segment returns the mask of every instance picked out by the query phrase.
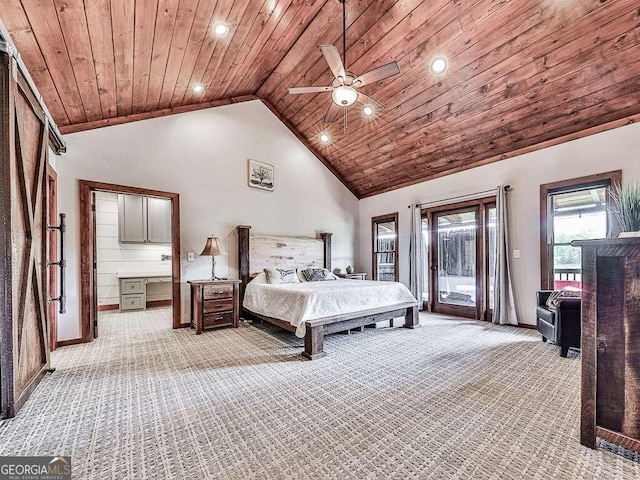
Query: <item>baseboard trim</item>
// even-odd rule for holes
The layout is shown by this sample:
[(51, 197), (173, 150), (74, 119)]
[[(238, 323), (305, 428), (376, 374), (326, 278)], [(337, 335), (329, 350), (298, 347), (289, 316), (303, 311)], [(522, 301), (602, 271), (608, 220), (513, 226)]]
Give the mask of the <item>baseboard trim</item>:
[(172, 306), (172, 300), (170, 299), (168, 300), (160, 300), (150, 301), (146, 302), (146, 307), (148, 308), (159, 307), (163, 307)]
[(61, 347), (73, 345), (84, 343), (82, 338), (79, 338), (75, 339), (66, 340), (58, 341), (56, 346)]
[(99, 312), (104, 311), (116, 310), (119, 309), (119, 305), (117, 304), (111, 304), (107, 305), (100, 305), (98, 306), (98, 310)]
[[(146, 308), (172, 306), (172, 300), (170, 299), (168, 300), (164, 300), (146, 301)], [(104, 311), (119, 310), (119, 304), (109, 304), (107, 305), (102, 305), (98, 306), (98, 312)]]
[(524, 324), (518, 324), (517, 326), (521, 328), (531, 329), (533, 330), (537, 330), (537, 326), (536, 325)]

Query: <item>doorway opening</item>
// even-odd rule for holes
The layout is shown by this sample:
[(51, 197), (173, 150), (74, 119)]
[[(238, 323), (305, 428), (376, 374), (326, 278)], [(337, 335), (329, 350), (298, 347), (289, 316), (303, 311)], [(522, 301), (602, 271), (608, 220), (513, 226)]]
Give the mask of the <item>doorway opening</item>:
[(81, 321), (83, 342), (88, 342), (98, 337), (100, 329), (99, 318), (117, 314), (138, 313), (150, 308), (171, 306), (172, 329), (189, 325), (181, 323), (180, 284), (180, 234), (179, 195), (174, 193), (80, 180), (81, 278)]
[(491, 321), (494, 301), (493, 283), (495, 272), (496, 234), (496, 211), (495, 196), (482, 199), (435, 207), (423, 210), (423, 236), (428, 247), (428, 253), (424, 266), (427, 282), (426, 307), (432, 312), (474, 319)]

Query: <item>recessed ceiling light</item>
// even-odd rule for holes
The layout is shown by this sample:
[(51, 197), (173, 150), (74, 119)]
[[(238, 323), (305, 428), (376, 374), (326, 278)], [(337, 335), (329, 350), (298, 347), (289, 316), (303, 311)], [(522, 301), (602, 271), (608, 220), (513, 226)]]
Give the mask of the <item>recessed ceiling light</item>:
[(198, 84), (193, 87), (193, 92), (197, 94), (203, 93), (205, 89), (204, 85)]
[(214, 31), (214, 35), (220, 38), (225, 37), (229, 32), (229, 27), (226, 23), (220, 22), (215, 25), (213, 31)]
[(445, 72), (447, 68), (447, 63), (446, 59), (442, 57), (437, 57), (439, 58), (434, 59), (431, 64), (431, 72), (435, 75), (439, 75)]
[(319, 136), (319, 138), (320, 142), (326, 144), (330, 142), (330, 137), (328, 133), (324, 132), (322, 132)]
[(373, 107), (369, 105), (365, 105), (362, 110), (363, 115), (366, 117), (371, 117), (374, 115), (375, 111)]

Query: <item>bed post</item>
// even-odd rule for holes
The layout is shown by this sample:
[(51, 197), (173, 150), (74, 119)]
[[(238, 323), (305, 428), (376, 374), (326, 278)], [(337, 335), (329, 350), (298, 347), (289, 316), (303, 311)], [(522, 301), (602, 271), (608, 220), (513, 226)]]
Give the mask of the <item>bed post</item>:
[(240, 306), (242, 304), (246, 287), (250, 279), (250, 226), (246, 225), (237, 225), (238, 243), (238, 274), (241, 281), (240, 288)]
[(305, 349), (303, 353), (303, 356), (311, 360), (322, 358), (326, 356), (323, 343), (324, 339), (324, 325), (311, 326), (307, 323), (306, 327), (305, 342)]
[(405, 319), (404, 328), (414, 329), (419, 326), (419, 318), (418, 305), (412, 307), (408, 307), (405, 315)]
[(331, 266), (332, 261), (331, 256), (331, 245), (332, 233), (321, 233), (320, 235), (324, 243), (324, 268), (330, 271), (332, 270), (332, 264)]

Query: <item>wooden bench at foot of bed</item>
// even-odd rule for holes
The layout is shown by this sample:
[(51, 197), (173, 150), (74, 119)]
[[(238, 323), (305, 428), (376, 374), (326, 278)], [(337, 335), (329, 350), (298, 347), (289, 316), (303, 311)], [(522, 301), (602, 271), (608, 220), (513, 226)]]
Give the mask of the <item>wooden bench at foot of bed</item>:
[[(324, 335), (340, 332), (404, 316), (405, 320), (404, 327), (412, 329), (419, 326), (418, 306), (414, 303), (402, 303), (390, 306), (310, 320), (306, 322), (305, 347), (303, 355), (312, 360), (326, 356), (324, 349)], [(288, 331), (295, 332), (296, 327), (285, 321), (257, 314), (252, 312), (248, 312), (250, 316), (257, 318), (276, 325)]]

